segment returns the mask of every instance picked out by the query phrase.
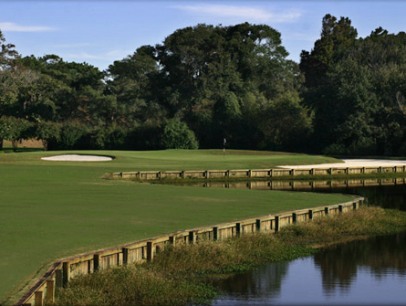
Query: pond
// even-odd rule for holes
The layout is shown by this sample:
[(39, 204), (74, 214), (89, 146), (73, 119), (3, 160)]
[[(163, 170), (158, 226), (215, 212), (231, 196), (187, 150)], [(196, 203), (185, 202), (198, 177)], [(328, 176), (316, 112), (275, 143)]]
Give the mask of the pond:
[[(218, 284), (223, 293), (219, 298), (213, 301), (213, 305), (336, 305), (372, 304), (385, 305), (406, 305), (406, 232), (400, 234), (382, 237), (376, 237), (365, 240), (343, 244), (322, 250), (314, 255), (289, 262), (272, 263), (258, 268), (246, 273), (236, 275)], [(367, 197), (370, 205), (377, 205), (387, 208), (394, 208), (406, 210), (406, 185), (402, 184), (388, 186), (350, 187), (325, 189), (312, 191), (349, 193), (361, 195)]]

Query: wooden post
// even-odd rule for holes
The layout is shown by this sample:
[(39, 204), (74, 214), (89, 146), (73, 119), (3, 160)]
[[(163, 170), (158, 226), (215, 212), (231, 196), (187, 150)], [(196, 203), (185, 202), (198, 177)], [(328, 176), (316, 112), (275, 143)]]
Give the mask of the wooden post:
[(62, 284), (64, 288), (66, 288), (68, 284), (70, 278), (69, 263), (70, 262), (63, 262), (62, 269)]
[(43, 292), (41, 291), (36, 291), (35, 294), (35, 306), (43, 306)]
[(256, 219), (256, 230), (257, 232), (261, 232), (261, 220), (260, 219)]
[(338, 205), (339, 213), (342, 213), (343, 211), (343, 205)]
[(294, 211), (292, 214), (292, 221), (294, 225), (297, 221), (297, 215)]
[(210, 177), (209, 172), (207, 169), (205, 172), (205, 178), (208, 179)]
[(194, 231), (190, 231), (189, 234), (189, 243), (192, 244), (196, 244), (197, 238), (196, 232)]
[(153, 243), (152, 241), (148, 241), (147, 244), (147, 261), (150, 262), (153, 260), (154, 253), (153, 250)]
[(94, 254), (93, 259), (94, 271), (98, 271), (100, 268), (100, 255), (98, 254)]
[(325, 215), (329, 215), (329, 207), (325, 207), (325, 210), (324, 208)]
[(313, 210), (311, 209), (309, 209), (309, 220), (313, 220)]
[(278, 232), (280, 228), (279, 216), (275, 216), (275, 232)]
[(175, 246), (176, 242), (176, 236), (170, 236), (169, 239), (169, 243), (174, 246)]
[(52, 279), (46, 281), (46, 291), (45, 298), (46, 304), (53, 304), (55, 300), (55, 281)]
[(359, 205), (359, 203), (357, 202), (353, 202), (353, 210), (357, 210)]
[(129, 252), (128, 248), (122, 248), (123, 260), (123, 265), (127, 265), (128, 263), (128, 252)]
[(241, 233), (241, 223), (236, 223), (236, 236), (239, 237), (240, 237)]
[(215, 241), (219, 240), (220, 236), (219, 238), (219, 231), (218, 227), (213, 227), (213, 240)]

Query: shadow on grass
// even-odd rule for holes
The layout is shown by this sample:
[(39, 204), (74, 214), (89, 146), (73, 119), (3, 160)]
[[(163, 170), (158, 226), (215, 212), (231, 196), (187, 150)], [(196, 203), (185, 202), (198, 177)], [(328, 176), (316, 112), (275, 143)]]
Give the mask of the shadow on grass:
[(3, 151), (5, 153), (20, 153), (33, 152), (46, 151), (42, 148), (7, 148), (7, 147), (0, 150), (0, 152)]

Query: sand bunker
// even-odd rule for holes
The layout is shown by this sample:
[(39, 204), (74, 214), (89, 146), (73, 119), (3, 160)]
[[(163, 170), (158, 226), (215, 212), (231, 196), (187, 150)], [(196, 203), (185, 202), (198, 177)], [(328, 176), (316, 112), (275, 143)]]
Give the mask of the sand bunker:
[(90, 162), (107, 161), (111, 161), (112, 159), (111, 157), (105, 156), (82, 155), (74, 154), (69, 154), (67, 155), (60, 155), (56, 156), (44, 157), (40, 158), (43, 160), (50, 161), (65, 161), (84, 162)]
[(381, 167), (402, 166), (406, 166), (406, 160), (387, 160), (365, 159), (345, 159), (343, 163), (330, 163), (310, 165), (288, 165), (280, 166), (281, 168), (296, 169), (322, 168), (335, 168), (356, 167)]

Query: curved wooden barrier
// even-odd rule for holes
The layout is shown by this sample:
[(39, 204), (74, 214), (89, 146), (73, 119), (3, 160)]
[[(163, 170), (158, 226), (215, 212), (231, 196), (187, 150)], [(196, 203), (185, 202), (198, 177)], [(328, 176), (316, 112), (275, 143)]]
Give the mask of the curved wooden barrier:
[(53, 263), (45, 274), (37, 280), (35, 284), (15, 305), (22, 305), (41, 306), (45, 304), (52, 304), (55, 300), (55, 289), (67, 286), (70, 280), (78, 275), (91, 273), (111, 267), (143, 262), (152, 261), (155, 255), (168, 245), (185, 244), (194, 244), (204, 240), (223, 240), (251, 233), (259, 232), (274, 233), (279, 231), (282, 227), (297, 223), (308, 221), (325, 216), (344, 213), (358, 209), (364, 203), (364, 198), (360, 197), (344, 203), (299, 210), (284, 212), (278, 214), (262, 216), (239, 221), (179, 231), (169, 234), (129, 243), (112, 248), (98, 250), (58, 260)]
[(406, 173), (406, 165), (395, 165), (388, 167), (347, 167), (321, 168), (295, 169), (283, 169), (279, 168), (265, 169), (253, 169), (231, 170), (193, 170), (171, 171), (147, 171), (119, 172), (111, 173), (109, 178), (116, 179), (129, 179), (145, 181), (168, 179), (211, 179), (215, 178), (219, 179), (224, 178), (256, 178), (301, 177), (347, 175), (374, 174), (393, 173)]

